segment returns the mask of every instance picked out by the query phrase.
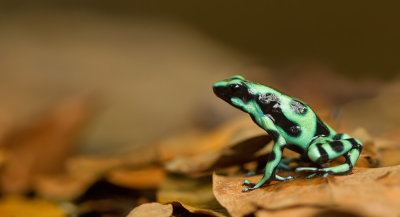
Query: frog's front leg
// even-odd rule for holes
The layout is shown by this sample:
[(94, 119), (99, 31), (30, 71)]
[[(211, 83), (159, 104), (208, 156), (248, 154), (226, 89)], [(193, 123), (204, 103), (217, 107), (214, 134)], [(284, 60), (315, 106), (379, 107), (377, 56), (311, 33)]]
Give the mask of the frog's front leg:
[(269, 156), (267, 164), (266, 163), (264, 174), (261, 180), (256, 183), (251, 183), (246, 180), (242, 183), (250, 188), (244, 188), (242, 192), (245, 192), (256, 189), (260, 187), (265, 184), (268, 184), (270, 181), (275, 180), (283, 181), (293, 179), (293, 177), (288, 177), (284, 178), (279, 176), (275, 174), (275, 170), (276, 170), (282, 158), (282, 152), (284, 148), (286, 143), (285, 139), (281, 136), (273, 123), (269, 118), (264, 116), (259, 119), (254, 119), (258, 122), (259, 120), (264, 126), (268, 126), (266, 130), (269, 134), (273, 138), (275, 142), (270, 155)]
[[(275, 172), (277, 168), (282, 157), (282, 151), (285, 145), (285, 141), (282, 136), (278, 136), (278, 138), (275, 143), (266, 165), (263, 177), (256, 183), (251, 183), (247, 180), (243, 181), (243, 185), (249, 186), (249, 188), (245, 188), (244, 187), (243, 192), (245, 192), (256, 189), (260, 187), (265, 184), (268, 184), (270, 181), (275, 180), (283, 181), (293, 179), (293, 177), (286, 177), (286, 178), (276, 175)], [(270, 132), (272, 131), (267, 131)]]
[(310, 146), (307, 154), (310, 160), (318, 164), (322, 164), (328, 161), (336, 158), (340, 156), (344, 156), (346, 160), (343, 164), (337, 166), (326, 168), (302, 167), (295, 169), (298, 171), (312, 172), (313, 173), (307, 177), (309, 178), (313, 177), (317, 175), (323, 175), (324, 178), (330, 174), (345, 174), (350, 172), (354, 166), (359, 156), (362, 149), (362, 143), (358, 140), (354, 138), (351, 138), (344, 133), (344, 139), (335, 140), (327, 141), (323, 143), (319, 143), (317, 138)]

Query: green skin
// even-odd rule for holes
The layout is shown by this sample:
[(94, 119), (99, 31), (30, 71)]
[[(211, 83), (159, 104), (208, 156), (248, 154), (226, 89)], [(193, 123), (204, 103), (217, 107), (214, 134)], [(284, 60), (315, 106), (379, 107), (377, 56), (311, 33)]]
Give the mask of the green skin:
[[(277, 169), (290, 169), (288, 164), (295, 161), (301, 164), (303, 162), (311, 162), (316, 164), (316, 167), (302, 167), (296, 168), (296, 171), (302, 171), (312, 173), (307, 177), (309, 178), (319, 175), (326, 177), (330, 174), (338, 175), (350, 173), (358, 158), (362, 149), (362, 143), (358, 140), (346, 134), (338, 134), (318, 117), (306, 103), (281, 93), (269, 87), (248, 81), (241, 76), (233, 76), (228, 79), (214, 83), (213, 88), (216, 95), (230, 104), (249, 114), (255, 123), (268, 132), (275, 142), (268, 160), (263, 171), (263, 177), (256, 183), (251, 183), (246, 180), (242, 184), (249, 187), (244, 188), (243, 192), (257, 189), (265, 184), (269, 184), (272, 180), (285, 181), (293, 179), (293, 177), (281, 177), (276, 174)], [(282, 151), (287, 148), (302, 154), (299, 159), (282, 159)], [(344, 156), (346, 160), (343, 164), (332, 167), (322, 167), (328, 161), (339, 157)]]

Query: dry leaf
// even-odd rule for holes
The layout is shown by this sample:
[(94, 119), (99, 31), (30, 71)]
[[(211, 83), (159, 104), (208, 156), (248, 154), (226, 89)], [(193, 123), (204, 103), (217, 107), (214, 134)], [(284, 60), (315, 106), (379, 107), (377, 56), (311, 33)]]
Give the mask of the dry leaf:
[(63, 171), (65, 161), (75, 150), (75, 142), (83, 126), (87, 121), (93, 110), (93, 106), (91, 98), (78, 96), (68, 99), (59, 104), (46, 113), (40, 118), (20, 128), (8, 137), (6, 141), (7, 147), (7, 161), (1, 174), (1, 178), (2, 190), (5, 192), (20, 193), (28, 191), (31, 187), (34, 175), (56, 173)]
[(180, 216), (182, 217), (187, 216), (216, 217), (224, 217), (225, 215), (211, 210), (205, 209), (201, 209), (193, 207), (177, 202), (172, 202), (164, 205), (159, 203), (149, 203), (143, 204), (135, 208), (131, 211), (127, 217), (140, 217), (144, 216), (159, 217), (174, 217)]
[(262, 133), (265, 135), (260, 135), (253, 137), (250, 135), (242, 141), (219, 150), (213, 151), (206, 153), (190, 157), (179, 157), (171, 161), (166, 163), (166, 169), (170, 172), (192, 175), (192, 176), (197, 174), (206, 172), (210, 172), (215, 169), (227, 167), (235, 165), (240, 165), (252, 161), (256, 160), (256, 153), (261, 150), (271, 141), (271, 137), (269, 137), (266, 133)]
[(257, 210), (254, 214), (255, 217), (272, 217), (291, 216), (324, 217), (332, 217), (336, 216), (347, 217), (361, 217), (353, 212), (348, 211), (344, 211), (336, 208), (326, 208), (315, 206), (296, 206), (294, 207), (289, 207), (284, 209), (278, 210), (267, 210), (263, 209)]
[(173, 208), (171, 204), (167, 204), (165, 205), (158, 203), (147, 203), (139, 206), (135, 208), (129, 213), (127, 217), (142, 217), (146, 216), (159, 217), (170, 217), (172, 216)]
[[(296, 179), (290, 182), (272, 182), (271, 185), (246, 193), (242, 193), (243, 186), (241, 184), (245, 178), (241, 177), (225, 177), (214, 174), (213, 179), (213, 191), (216, 198), (221, 205), (226, 208), (232, 216), (245, 216), (260, 210), (264, 210), (277, 212), (291, 208), (315, 207), (326, 208), (333, 208), (356, 213), (362, 216), (398, 216), (400, 213), (400, 180), (400, 166), (377, 168), (370, 169), (360, 168), (354, 168), (353, 174), (340, 176), (328, 176), (327, 180), (320, 177), (311, 179)], [(249, 181), (254, 182), (258, 181), (261, 177), (258, 176), (254, 177), (250, 177)], [(303, 216), (301, 211), (298, 215), (293, 212), (293, 216)]]
[(208, 133), (203, 133), (196, 131), (189, 131), (185, 134), (181, 133), (177, 136), (159, 142), (158, 146), (159, 160), (162, 162), (173, 159), (178, 156), (191, 156), (220, 149), (230, 144), (234, 144), (237, 140), (241, 140), (243, 137), (242, 133), (247, 133), (260, 134), (265, 132), (254, 124), (248, 116), (244, 118), (242, 117), (226, 123), (214, 130)]
[(116, 157), (104, 157), (82, 156), (69, 158), (66, 163), (66, 171), (60, 174), (42, 175), (38, 175), (34, 180), (34, 190), (41, 196), (47, 198), (59, 200), (71, 200), (77, 198), (82, 194), (95, 182), (105, 177), (110, 182), (119, 186), (139, 189), (154, 188), (161, 182), (164, 174), (163, 169), (152, 166), (156, 159), (153, 146), (149, 148), (132, 153), (126, 156)]
[(103, 176), (107, 173), (113, 170), (124, 167), (135, 168), (139, 169), (157, 162), (157, 150), (155, 146), (147, 146), (133, 151), (123, 156), (106, 157), (86, 156), (78, 156), (72, 157), (66, 161), (66, 166), (67, 172), (74, 175), (79, 176), (89, 176), (98, 178)]
[(91, 185), (97, 181), (95, 178), (88, 176), (75, 176), (71, 174), (65, 173), (66, 174), (48, 175), (37, 175), (34, 180), (33, 187), (38, 196), (45, 198), (56, 200), (71, 200), (75, 199), (83, 194)]
[(179, 202), (171, 202), (170, 204), (174, 205), (173, 206), (173, 216), (195, 216), (208, 217), (206, 216), (213, 217), (226, 217), (222, 213), (216, 212), (212, 210), (208, 209), (203, 209), (195, 207), (190, 206)]
[(212, 191), (212, 181), (210, 176), (198, 178), (191, 178), (179, 175), (168, 174), (162, 183), (157, 193), (157, 201), (161, 203), (165, 203), (179, 201), (177, 202), (183, 203), (190, 206), (202, 208), (209, 208), (215, 210), (221, 208), (217, 201), (216, 201)]
[(108, 173), (105, 178), (109, 182), (116, 185), (129, 188), (142, 189), (157, 188), (164, 178), (165, 173), (163, 169), (159, 167), (150, 166), (145, 168), (139, 169), (134, 169), (122, 168), (113, 170)]
[(381, 157), (380, 164), (383, 166), (390, 166), (399, 165), (400, 163), (400, 148), (396, 149), (386, 149), (381, 151)]
[(2, 217), (27, 217), (25, 216), (34, 217), (66, 217), (65, 213), (60, 208), (57, 204), (54, 203), (47, 200), (41, 199), (30, 199), (21, 197), (9, 196), (7, 197), (3, 197), (0, 201), (0, 212)]

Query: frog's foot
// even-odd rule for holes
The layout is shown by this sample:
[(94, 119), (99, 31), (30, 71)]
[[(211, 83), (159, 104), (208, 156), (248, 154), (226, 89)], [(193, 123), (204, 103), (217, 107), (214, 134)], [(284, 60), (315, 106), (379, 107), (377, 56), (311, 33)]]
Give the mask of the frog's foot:
[(265, 184), (269, 184), (271, 180), (271, 177), (267, 177), (264, 175), (262, 179), (256, 183), (252, 183), (247, 180), (244, 180), (243, 184), (242, 182), (242, 186), (248, 186), (248, 188), (244, 188), (242, 191), (242, 192), (246, 192), (257, 189), (258, 188), (259, 188)]
[(252, 183), (247, 180), (244, 180), (242, 184), (242, 186), (247, 186), (254, 187), (255, 185), (255, 183)]
[(287, 181), (295, 179), (293, 178), (295, 177), (290, 176), (286, 177), (282, 177), (278, 175), (275, 174), (275, 180), (280, 181)]
[(333, 172), (328, 168), (323, 168), (305, 167), (300, 167), (295, 169), (296, 172), (309, 172), (313, 173), (305, 178), (309, 178), (308, 179), (315, 177), (316, 176), (323, 176), (323, 178), (325, 178), (330, 174)]
[[(248, 186), (248, 188), (245, 188), (241, 191), (244, 192), (245, 192), (257, 189), (258, 188), (265, 184), (267, 184), (271, 181), (270, 180), (264, 181), (266, 182), (261, 184), (262, 179), (259, 183), (252, 183), (247, 180), (244, 180), (242, 184), (242, 186)], [(275, 176), (274, 180), (281, 181), (287, 181), (292, 180), (295, 178), (291, 176), (286, 177), (282, 177), (278, 175), (275, 174)]]
[(246, 192), (257, 189), (253, 187), (257, 184), (256, 183), (252, 183), (247, 180), (244, 180), (242, 184), (242, 186), (249, 186), (243, 189), (242, 188), (242, 192)]

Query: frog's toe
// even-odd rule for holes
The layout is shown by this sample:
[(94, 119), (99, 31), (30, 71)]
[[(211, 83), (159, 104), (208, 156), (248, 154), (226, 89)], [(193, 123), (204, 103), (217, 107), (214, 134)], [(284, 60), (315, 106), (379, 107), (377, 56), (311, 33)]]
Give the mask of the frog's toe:
[(244, 180), (242, 184), (242, 186), (247, 186), (254, 187), (255, 185), (255, 183), (252, 183), (247, 180)]
[(309, 179), (314, 177), (318, 175), (322, 175), (324, 179), (325, 178), (330, 174), (330, 171), (326, 169), (322, 168), (316, 168), (306, 167), (296, 168), (296, 172), (311, 172), (313, 173), (309, 175), (305, 178)]
[(282, 177), (278, 175), (275, 175), (275, 180), (282, 181), (288, 181), (294, 179), (294, 177), (290, 176), (286, 177)]
[(298, 169), (297, 167), (295, 171), (298, 172), (316, 172), (320, 169), (312, 167), (311, 167), (299, 167)]
[(257, 189), (252, 187), (251, 187), (249, 188), (244, 188), (243, 187), (242, 192), (247, 192)]

